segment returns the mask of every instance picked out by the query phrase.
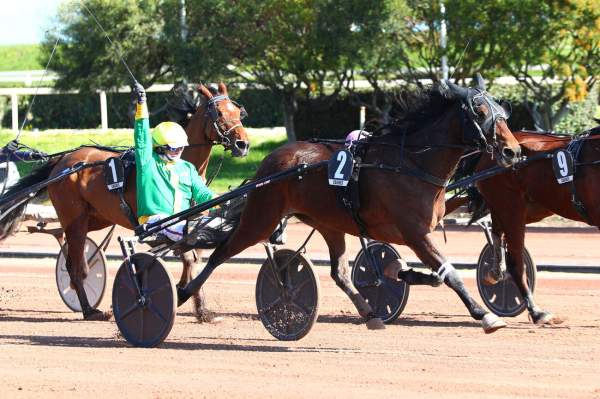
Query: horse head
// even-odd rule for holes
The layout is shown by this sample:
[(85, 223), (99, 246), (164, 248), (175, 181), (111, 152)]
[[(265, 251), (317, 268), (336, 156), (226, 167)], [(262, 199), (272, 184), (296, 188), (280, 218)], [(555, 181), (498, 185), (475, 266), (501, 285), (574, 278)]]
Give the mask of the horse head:
[(211, 125), (206, 131), (209, 140), (214, 143), (223, 145), (226, 150), (231, 150), (234, 157), (243, 157), (247, 155), (249, 150), (249, 140), (245, 129), (241, 121), (247, 114), (244, 107), (229, 98), (227, 88), (224, 83), (220, 82), (218, 86), (218, 92), (215, 96), (208, 88), (201, 84), (198, 86), (198, 90), (206, 98), (204, 116)]
[(464, 117), (467, 123), (463, 123), (464, 134), (463, 139), (466, 145), (473, 145), (482, 150), (497, 154), (497, 162), (503, 166), (513, 165), (520, 160), (521, 149), (518, 142), (508, 127), (506, 121), (510, 115), (510, 104), (506, 102), (498, 103), (486, 90), (485, 83), (481, 75), (476, 75), (477, 88), (464, 88), (449, 81), (445, 82), (451, 96), (461, 100)]

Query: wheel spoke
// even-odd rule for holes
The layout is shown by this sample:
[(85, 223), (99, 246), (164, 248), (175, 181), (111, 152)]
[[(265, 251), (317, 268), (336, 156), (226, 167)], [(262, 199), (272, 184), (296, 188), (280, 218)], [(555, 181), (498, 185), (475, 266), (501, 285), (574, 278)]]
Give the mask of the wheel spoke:
[(140, 321), (139, 338), (139, 342), (143, 342), (144, 336), (144, 311), (142, 311), (140, 315)]
[(312, 312), (303, 305), (293, 300), (289, 302), (291, 303), (290, 304), (297, 308), (307, 316)]
[(90, 270), (94, 268), (100, 261), (101, 258), (97, 257), (96, 257), (93, 259), (91, 258), (87, 260), (87, 263)]
[(120, 314), (119, 320), (123, 320), (130, 316), (139, 306), (137, 302), (137, 301), (134, 303), (128, 308), (125, 311)]
[(277, 279), (275, 275), (276, 272), (275, 271), (272, 267), (269, 267), (270, 271), (269, 273), (265, 273), (266, 279), (270, 282), (272, 286), (281, 290), (282, 289), (281, 285)]
[(270, 313), (276, 305), (278, 305), (282, 301), (281, 297), (277, 297), (273, 302), (268, 305), (264, 307), (263, 306), (262, 313), (265, 314)]
[(146, 297), (151, 297), (155, 294), (167, 289), (170, 289), (171, 287), (171, 286), (170, 282), (167, 282), (161, 286), (158, 287), (151, 290), (148, 290), (146, 293)]
[(502, 309), (507, 310), (508, 290), (507, 289), (508, 282), (505, 280), (503, 280), (501, 284), (502, 284), (501, 289), (500, 298), (501, 296), (501, 303)]
[(290, 292), (290, 296), (293, 300), (296, 297), (301, 289), (312, 282), (310, 278), (305, 278), (300, 284), (289, 291)]
[(160, 318), (164, 323), (168, 323), (168, 322), (167, 318), (163, 316), (163, 315), (157, 307), (152, 303), (151, 302), (148, 306), (148, 309), (154, 314)]
[(134, 285), (129, 274), (130, 273), (125, 272), (123, 276), (122, 274), (119, 280), (122, 286), (123, 286), (129, 290), (131, 294), (138, 295), (137, 290)]
[(96, 289), (92, 286), (92, 284), (85, 281), (84, 282), (84, 287), (86, 288), (86, 292), (88, 289), (92, 295), (98, 295), (98, 293)]

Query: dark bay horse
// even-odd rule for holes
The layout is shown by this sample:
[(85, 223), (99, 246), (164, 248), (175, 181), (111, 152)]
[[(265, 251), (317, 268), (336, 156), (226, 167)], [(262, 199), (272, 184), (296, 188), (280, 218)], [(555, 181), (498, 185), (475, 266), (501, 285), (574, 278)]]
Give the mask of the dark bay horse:
[[(84, 319), (105, 319), (111, 316), (92, 308), (89, 303), (82, 285), (89, 269), (84, 255), (84, 244), (88, 232), (102, 229), (115, 224), (132, 229), (132, 223), (120, 208), (119, 196), (107, 190), (103, 166), (85, 169), (47, 187), (49, 196), (56, 211), (68, 245), (66, 265), (81, 305)], [(189, 119), (185, 127), (190, 145), (183, 153), (182, 157), (196, 166), (200, 175), (204, 177), (208, 165), (211, 149), (214, 144), (221, 144), (235, 156), (245, 156), (250, 149), (247, 134), (241, 122), (241, 108), (229, 99), (225, 84), (220, 83), (217, 90), (210, 90), (201, 84), (198, 88), (204, 100), (191, 109), (189, 101), (184, 107), (176, 107), (175, 111), (185, 114), (191, 112), (184, 119)], [(80, 162), (92, 163), (116, 156), (115, 152), (93, 147), (85, 147), (52, 159), (7, 191), (7, 195), (58, 174), (62, 171)], [(125, 198), (132, 209), (134, 215), (137, 215), (135, 181), (135, 169), (127, 178)], [(190, 279), (196, 256), (189, 252), (182, 255), (184, 267), (179, 285), (185, 285)], [(8, 219), (2, 223), (10, 223)]]
[[(499, 254), (500, 246), (505, 241), (507, 250), (506, 267), (525, 301), (531, 320), (536, 324), (557, 323), (561, 321), (550, 312), (542, 310), (535, 302), (527, 281), (524, 265), (523, 253), (526, 224), (538, 221), (554, 214), (573, 220), (582, 221), (600, 228), (600, 168), (590, 164), (600, 160), (600, 129), (596, 128), (596, 134), (584, 138), (583, 145), (577, 164), (574, 183), (558, 184), (554, 173), (551, 159), (538, 160), (524, 167), (480, 181), (476, 185), (491, 213), (493, 238), (495, 253)], [(521, 144), (524, 154), (530, 156), (567, 147), (573, 136), (545, 134), (521, 131), (513, 134)], [(572, 184), (575, 184), (577, 196), (584, 206), (585, 212), (583, 216), (572, 204)], [(494, 165), (489, 156), (483, 156), (476, 165), (476, 170), (484, 170)], [(500, 277), (499, 272), (486, 277), (488, 284), (495, 284)]]
[[(441, 274), (443, 281), (457, 293), (474, 319), (480, 320), (487, 334), (507, 325), (501, 319), (482, 308), (467, 291), (459, 275), (432, 242), (430, 234), (444, 214), (445, 183), (451, 177), (464, 150), (473, 147), (494, 151), (497, 162), (505, 165), (512, 164), (520, 157), (520, 147), (505, 123), (508, 114), (485, 91), (482, 80), (478, 89), (466, 89), (447, 82), (404, 102), (397, 121), (387, 128), (386, 133), (373, 138), (367, 143), (362, 162), (387, 165), (391, 168), (361, 168), (359, 183), (360, 208), (358, 212), (367, 234), (373, 239), (410, 246), (424, 264)], [(345, 234), (360, 235), (360, 230), (350, 211), (338, 202), (335, 189), (328, 185), (326, 168), (305, 173), (301, 178), (292, 178), (257, 189), (249, 194), (238, 226), (229, 238), (216, 248), (202, 272), (186, 287), (178, 290), (179, 302), (184, 302), (201, 287), (217, 266), (248, 247), (268, 238), (283, 216), (292, 214), (319, 231), (328, 245), (331, 261), (331, 275), (335, 282), (349, 297), (362, 317), (366, 319), (368, 328), (384, 328), (381, 319), (376, 318), (371, 307), (358, 292), (351, 282), (346, 253)], [(323, 143), (297, 142), (284, 145), (265, 158), (259, 168), (255, 178), (265, 177), (302, 164), (312, 164), (329, 159), (340, 146)]]

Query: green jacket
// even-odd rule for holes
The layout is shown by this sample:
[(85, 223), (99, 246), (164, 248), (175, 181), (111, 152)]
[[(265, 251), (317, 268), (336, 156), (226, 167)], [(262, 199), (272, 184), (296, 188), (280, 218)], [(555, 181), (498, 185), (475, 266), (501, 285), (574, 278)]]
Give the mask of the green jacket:
[(181, 159), (174, 162), (165, 162), (154, 152), (146, 104), (138, 104), (135, 120), (134, 135), (136, 168), (137, 206), (137, 211), (140, 223), (144, 223), (148, 216), (159, 214), (173, 214), (189, 208), (192, 199), (198, 204), (208, 201), (213, 197), (213, 193), (209, 190), (198, 173), (194, 165)]

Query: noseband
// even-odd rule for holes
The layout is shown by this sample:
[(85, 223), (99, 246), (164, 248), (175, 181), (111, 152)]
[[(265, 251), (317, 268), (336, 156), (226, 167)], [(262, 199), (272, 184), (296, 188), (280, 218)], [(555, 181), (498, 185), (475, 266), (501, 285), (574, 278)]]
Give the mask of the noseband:
[[(241, 119), (245, 118), (248, 114), (243, 106), (230, 99), (227, 95), (222, 94), (211, 98), (208, 100), (205, 115), (209, 117), (220, 140), (213, 141), (213, 144), (220, 144), (227, 148), (231, 148), (231, 140), (228, 136), (238, 127), (242, 127)], [(219, 112), (217, 106), (218, 103), (225, 100), (229, 100), (240, 109), (240, 118), (236, 124), (226, 130), (222, 129), (219, 123)]]
[[(477, 89), (469, 89), (469, 97), (462, 102), (463, 118), (463, 139), (466, 144), (472, 145), (491, 154), (498, 145), (497, 140), (497, 129), (496, 125), (498, 120), (507, 120), (509, 116), (504, 108), (503, 108), (493, 100), (485, 90)], [(483, 105), (487, 105), (488, 113), (483, 121), (479, 122), (482, 118), (480, 114), (475, 109), (475, 105)], [(485, 133), (491, 133), (492, 144), (489, 143)], [(472, 128), (467, 128), (468, 122), (472, 123)]]

